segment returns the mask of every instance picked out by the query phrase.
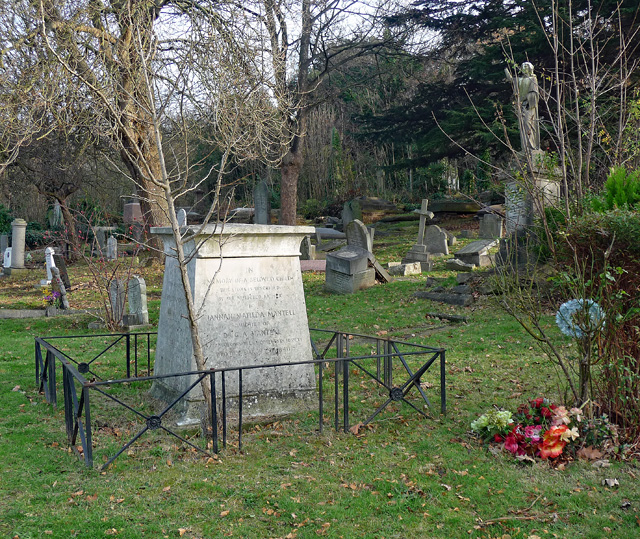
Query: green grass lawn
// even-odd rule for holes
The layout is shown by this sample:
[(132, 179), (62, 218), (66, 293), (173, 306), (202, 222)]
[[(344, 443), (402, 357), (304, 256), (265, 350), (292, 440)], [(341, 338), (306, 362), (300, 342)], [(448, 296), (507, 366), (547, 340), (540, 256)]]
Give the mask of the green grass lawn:
[[(469, 434), (469, 423), (493, 404), (514, 410), (521, 402), (542, 395), (561, 400), (557, 374), (518, 325), (484, 298), (469, 308), (453, 308), (411, 298), (412, 292), (424, 286), (424, 277), (402, 280), (346, 296), (333, 296), (323, 292), (323, 275), (304, 274), (309, 325), (393, 338), (447, 349), (448, 415), (440, 416), (437, 368), (422, 380), (433, 405), (425, 419), (409, 407), (394, 404), (369, 427), (347, 434), (333, 430), (328, 422), (322, 434), (315, 432), (317, 411), (274, 424), (249, 428), (244, 434), (242, 453), (232, 443), (213, 460), (168, 437), (145, 436), (107, 470), (89, 469), (67, 448), (63, 407), (52, 408), (36, 390), (34, 378), (34, 336), (87, 333), (88, 316), (0, 321), (0, 536), (24, 538), (169, 537), (202, 538), (232, 537), (263, 538), (359, 537), (366, 538), (547, 538), (626, 538), (640, 536), (639, 468), (635, 461), (611, 462), (611, 467), (597, 468), (588, 462), (575, 461), (558, 470), (542, 462), (524, 466), (505, 454), (495, 454)], [(470, 323), (462, 325), (426, 317), (427, 311), (466, 314)], [(127, 435), (124, 421), (120, 434), (112, 432), (96, 443), (118, 445)], [(601, 485), (605, 478), (617, 478), (621, 486), (612, 490)], [(152, 319), (157, 320), (159, 299), (150, 300)], [(11, 304), (5, 287), (0, 291), (3, 307)], [(352, 424), (358, 421), (356, 401)], [(353, 385), (364, 383), (354, 375)], [(19, 301), (29, 303), (26, 292)], [(396, 255), (384, 251), (391, 261)], [(408, 226), (406, 239), (414, 232)], [(390, 242), (388, 235), (377, 241)]]

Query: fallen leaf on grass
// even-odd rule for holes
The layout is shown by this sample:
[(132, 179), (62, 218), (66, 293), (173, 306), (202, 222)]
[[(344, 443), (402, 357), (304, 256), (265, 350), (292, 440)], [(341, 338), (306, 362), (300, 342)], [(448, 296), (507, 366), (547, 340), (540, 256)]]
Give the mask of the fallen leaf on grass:
[(592, 447), (593, 446), (589, 446), (580, 449), (577, 453), (578, 457), (587, 460), (598, 460), (603, 457), (603, 453), (597, 449)]
[(178, 531), (180, 536), (183, 536), (187, 531), (187, 529), (183, 528), (179, 528)]
[(226, 517), (230, 512), (230, 510), (225, 510), (220, 513), (220, 517)]
[(171, 489), (171, 487), (169, 486), (167, 486), (163, 488), (162, 491), (165, 492), (169, 492)]
[(92, 502), (97, 500), (98, 496), (99, 495), (95, 494), (93, 495), (88, 495), (86, 499), (88, 500), (86, 501)]

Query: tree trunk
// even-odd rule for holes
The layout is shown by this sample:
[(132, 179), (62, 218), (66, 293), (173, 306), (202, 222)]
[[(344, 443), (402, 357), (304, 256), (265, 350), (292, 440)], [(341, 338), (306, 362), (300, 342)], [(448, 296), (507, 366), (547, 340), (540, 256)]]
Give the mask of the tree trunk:
[(78, 249), (80, 245), (74, 218), (67, 205), (66, 199), (63, 199), (56, 197), (59, 203), (63, 217), (66, 234), (63, 239), (67, 244), (68, 249), (64, 249), (70, 262), (75, 262), (79, 257)]
[(281, 202), (280, 216), (279, 223), (283, 225), (296, 225), (297, 205), (297, 191), (299, 175), (303, 165), (304, 160), (299, 137), (296, 136), (289, 151), (283, 159), (280, 166), (281, 176), (280, 190)]

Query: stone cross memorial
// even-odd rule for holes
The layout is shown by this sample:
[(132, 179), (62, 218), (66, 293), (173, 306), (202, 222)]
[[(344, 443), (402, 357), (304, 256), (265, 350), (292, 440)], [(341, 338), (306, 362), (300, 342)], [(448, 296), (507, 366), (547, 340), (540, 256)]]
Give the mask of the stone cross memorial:
[(410, 249), (402, 260), (403, 264), (414, 262), (420, 262), (423, 271), (430, 271), (432, 264), (429, 252), (425, 243), (426, 224), (427, 220), (431, 220), (434, 216), (433, 212), (427, 210), (428, 204), (428, 199), (423, 199), (420, 210), (416, 211), (420, 216), (419, 228), (417, 241)]
[[(185, 254), (192, 257), (188, 264), (195, 307), (202, 313), (197, 322), (208, 367), (220, 368), (272, 364), (285, 364), (312, 359), (312, 354), (299, 258), (301, 240), (315, 231), (313, 227), (242, 224), (226, 224), (223, 228), (210, 223), (185, 246)], [(187, 315), (187, 309), (178, 263), (174, 256), (175, 240), (169, 227), (151, 228), (151, 233), (163, 239), (166, 262), (162, 293), (154, 375), (164, 375), (197, 370)], [(242, 373), (243, 419), (289, 414), (302, 408), (306, 409), (317, 401), (314, 367), (310, 364), (246, 370)], [(204, 399), (197, 384), (180, 403), (178, 426), (200, 423)], [(155, 380), (152, 393), (155, 397), (170, 402), (194, 383), (195, 376), (183, 376)], [(234, 371), (224, 375), (228, 410), (237, 409), (239, 393), (238, 373)], [(222, 376), (219, 372), (216, 376), (217, 388), (221, 387)]]

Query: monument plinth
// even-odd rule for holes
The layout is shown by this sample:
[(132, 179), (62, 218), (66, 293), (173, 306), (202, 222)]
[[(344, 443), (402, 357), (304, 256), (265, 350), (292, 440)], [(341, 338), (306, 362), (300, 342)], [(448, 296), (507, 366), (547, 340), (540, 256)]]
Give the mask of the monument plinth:
[[(313, 227), (239, 224), (208, 225), (185, 245), (185, 255), (190, 258), (188, 272), (196, 309), (200, 314), (198, 324), (207, 367), (222, 368), (312, 360), (312, 354), (299, 258), (301, 239), (314, 232)], [(154, 372), (158, 375), (186, 372), (197, 370), (193, 353), (185, 299), (178, 264), (175, 258), (175, 241), (169, 227), (151, 228), (151, 234), (159, 236), (163, 241), (166, 258)], [(312, 365), (296, 365), (273, 368), (247, 370), (243, 372), (243, 419), (289, 414), (316, 401), (315, 373)], [(170, 401), (192, 384), (195, 377), (165, 378), (155, 382), (152, 392), (155, 397)], [(182, 406), (180, 423), (199, 422), (203, 397), (198, 385)], [(237, 371), (225, 376), (227, 405), (237, 406), (239, 392)], [(199, 227), (188, 227), (181, 232), (197, 231)]]

